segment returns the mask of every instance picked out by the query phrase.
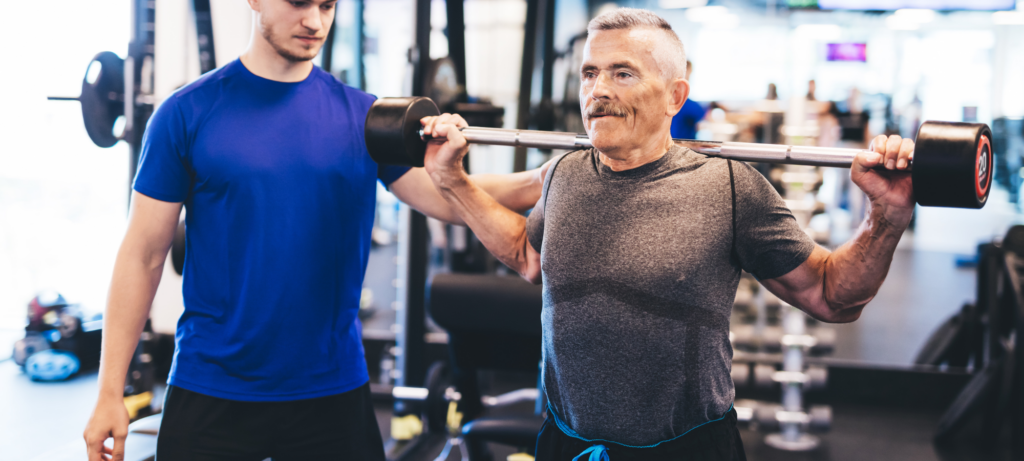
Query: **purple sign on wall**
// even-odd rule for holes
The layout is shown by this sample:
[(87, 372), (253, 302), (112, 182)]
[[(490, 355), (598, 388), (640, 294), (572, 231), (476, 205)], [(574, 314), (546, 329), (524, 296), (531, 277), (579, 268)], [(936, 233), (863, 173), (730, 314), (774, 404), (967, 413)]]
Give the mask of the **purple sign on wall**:
[(866, 62), (866, 43), (829, 43), (827, 46), (827, 61), (853, 61)]

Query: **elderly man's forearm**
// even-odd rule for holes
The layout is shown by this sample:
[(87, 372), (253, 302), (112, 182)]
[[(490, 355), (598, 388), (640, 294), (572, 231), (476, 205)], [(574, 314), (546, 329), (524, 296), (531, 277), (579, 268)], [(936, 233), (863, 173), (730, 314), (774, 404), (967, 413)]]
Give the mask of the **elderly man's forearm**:
[[(824, 298), (830, 310), (835, 313), (852, 310), (857, 312), (876, 295), (888, 272), (898, 242), (908, 224), (901, 222), (893, 222), (882, 209), (875, 207), (860, 227), (855, 237), (830, 255), (826, 262), (824, 276)], [(838, 318), (846, 318), (842, 314)]]
[(526, 218), (504, 207), (464, 175), (440, 177), (434, 182), (442, 196), (448, 201), (452, 208), (473, 231), (477, 237), (492, 254), (510, 268), (525, 276), (528, 264), (527, 255)]

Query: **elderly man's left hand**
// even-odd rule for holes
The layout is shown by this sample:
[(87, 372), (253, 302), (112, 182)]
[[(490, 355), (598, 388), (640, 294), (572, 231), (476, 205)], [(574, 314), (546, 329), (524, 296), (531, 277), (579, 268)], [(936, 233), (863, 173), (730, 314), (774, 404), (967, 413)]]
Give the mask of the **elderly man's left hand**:
[(866, 193), (873, 207), (880, 207), (887, 220), (907, 226), (914, 210), (913, 189), (909, 167), (913, 154), (914, 142), (896, 135), (890, 136), (880, 135), (873, 139), (868, 151), (861, 152), (855, 159), (851, 168), (851, 180)]

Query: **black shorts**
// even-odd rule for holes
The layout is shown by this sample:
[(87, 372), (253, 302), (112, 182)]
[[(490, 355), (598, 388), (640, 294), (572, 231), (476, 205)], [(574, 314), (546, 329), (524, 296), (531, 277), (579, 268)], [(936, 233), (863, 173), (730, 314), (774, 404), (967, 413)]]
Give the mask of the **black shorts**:
[[(570, 461), (592, 446), (600, 444), (606, 446), (608, 456), (611, 461), (633, 460), (658, 461), (746, 461), (745, 454), (739, 432), (736, 426), (736, 410), (730, 410), (723, 419), (700, 426), (679, 438), (659, 444), (650, 448), (631, 447), (609, 442), (588, 442), (568, 436), (559, 429), (551, 416), (547, 418), (538, 436), (536, 452), (536, 461)], [(589, 459), (589, 454), (579, 458), (583, 460)]]
[(364, 385), (351, 391), (326, 397), (286, 402), (246, 402), (220, 399), (173, 386), (168, 387), (158, 439), (156, 461), (243, 460), (261, 461), (270, 457), (275, 461), (298, 460), (361, 460), (384, 461), (383, 443), (372, 404), (369, 385)]

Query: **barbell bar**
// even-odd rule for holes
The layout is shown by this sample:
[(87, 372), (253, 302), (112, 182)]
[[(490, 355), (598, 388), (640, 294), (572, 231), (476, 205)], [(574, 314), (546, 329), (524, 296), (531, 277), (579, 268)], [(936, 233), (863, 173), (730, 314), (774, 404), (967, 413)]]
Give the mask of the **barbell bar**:
[[(982, 209), (987, 200), (992, 180), (993, 152), (990, 129), (986, 124), (928, 121), (919, 128), (910, 171), (915, 199), (922, 206)], [(365, 141), (370, 156), (379, 164), (422, 167), (429, 138), (424, 135), (420, 120), (424, 117), (441, 115), (437, 106), (427, 97), (379, 98), (369, 109), (365, 123)], [(864, 150), (857, 149), (675, 139), (677, 144), (707, 156), (744, 161), (845, 168), (850, 168), (856, 156)], [(470, 127), (460, 129), (468, 143), (551, 149), (575, 150), (593, 147), (587, 135), (573, 133)]]

